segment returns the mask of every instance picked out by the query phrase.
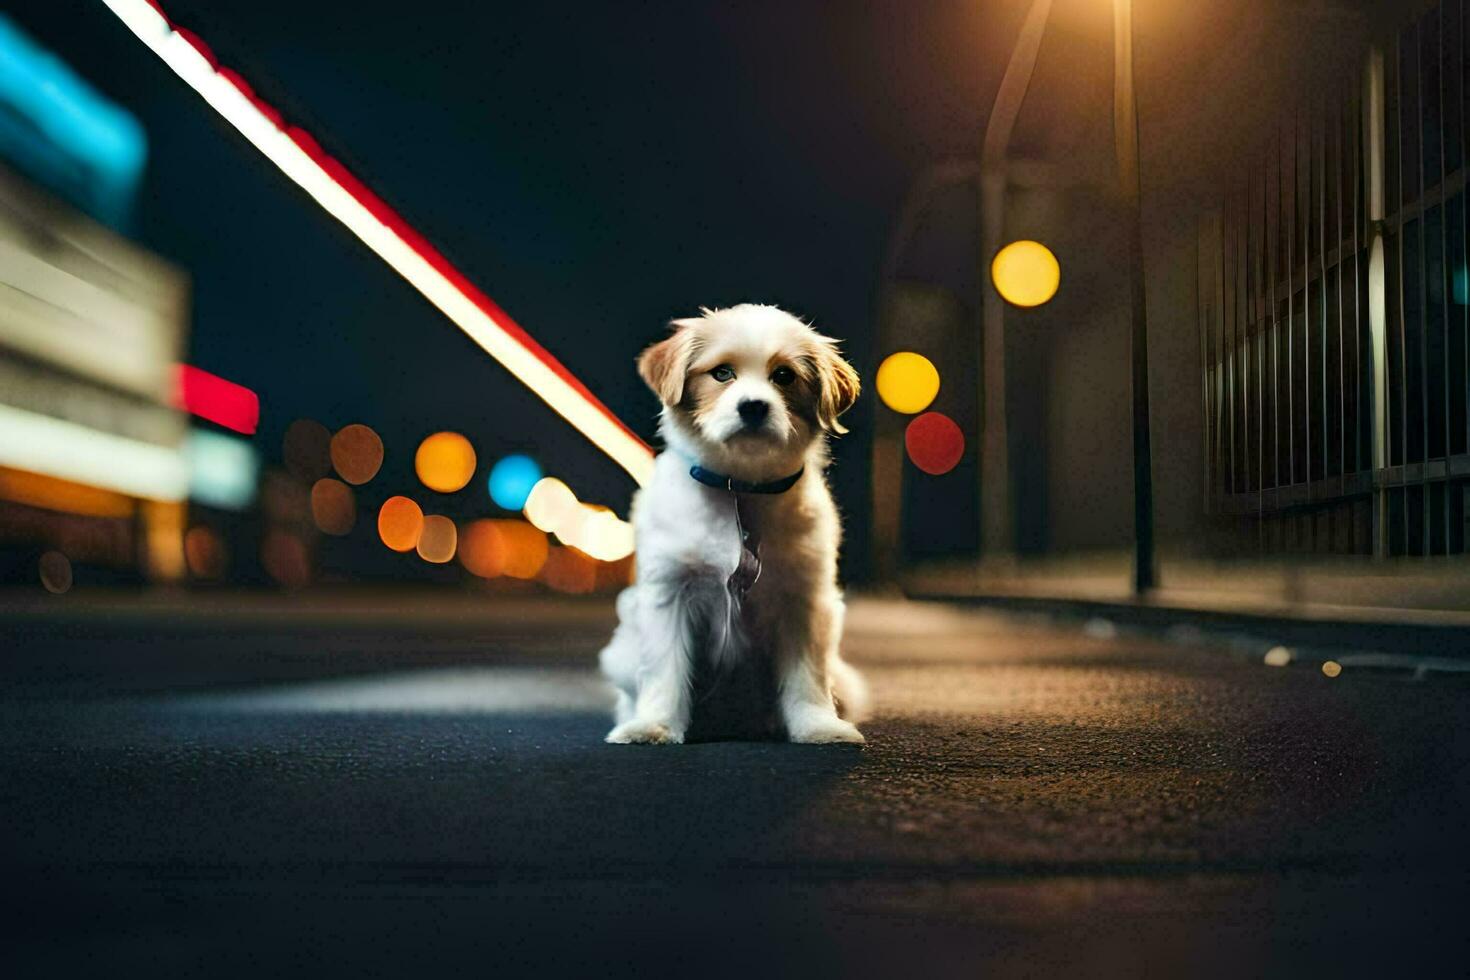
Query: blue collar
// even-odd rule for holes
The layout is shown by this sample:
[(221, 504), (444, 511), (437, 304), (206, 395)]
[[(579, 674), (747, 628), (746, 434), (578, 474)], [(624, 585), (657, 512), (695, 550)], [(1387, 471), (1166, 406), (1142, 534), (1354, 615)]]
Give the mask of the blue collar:
[(742, 481), (707, 469), (695, 463), (689, 470), (690, 476), (698, 482), (707, 486), (737, 493), (780, 494), (785, 492), (795, 485), (804, 473), (804, 466), (793, 474), (773, 481), (758, 483)]

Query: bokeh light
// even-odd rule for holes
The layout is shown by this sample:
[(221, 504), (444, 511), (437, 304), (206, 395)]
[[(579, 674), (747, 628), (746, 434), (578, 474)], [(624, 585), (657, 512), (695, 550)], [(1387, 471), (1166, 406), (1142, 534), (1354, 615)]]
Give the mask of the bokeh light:
[(188, 530), (184, 537), (184, 550), (186, 562), (192, 575), (197, 579), (211, 580), (221, 577), (226, 569), (227, 561), (227, 553), (223, 540), (215, 530), (205, 525), (196, 525)]
[(1056, 294), (1060, 279), (1060, 267), (1055, 255), (1044, 245), (1036, 241), (1020, 240), (1007, 245), (997, 253), (991, 264), (991, 276), (996, 289), (1007, 302), (1019, 307), (1033, 307), (1046, 303)]
[(264, 474), (261, 490), (261, 502), (263, 511), (270, 522), (280, 524), (303, 525), (309, 521), (309, 489), (297, 480), (278, 470), (269, 470)]
[(523, 454), (512, 454), (501, 459), (492, 467), (488, 480), (489, 494), (496, 505), (507, 510), (518, 511), (524, 507), (530, 492), (543, 475), (541, 468), (535, 460)]
[(505, 574), (506, 560), (508, 546), (500, 531), (500, 521), (483, 519), (474, 521), (462, 528), (459, 534), (458, 557), (464, 568), (472, 574), (485, 579), (495, 578)]
[(462, 489), (474, 475), (476, 464), (476, 454), (470, 442), (460, 434), (448, 431), (435, 433), (422, 441), (415, 455), (415, 470), (421, 482), (428, 488), (439, 492), (450, 493)]
[(921, 354), (902, 350), (887, 357), (878, 368), (875, 384), (881, 400), (892, 410), (906, 414), (914, 414), (922, 411), (932, 403), (940, 388), (940, 376), (932, 362)]
[(499, 534), (505, 545), (504, 575), (519, 579), (532, 579), (536, 577), (547, 560), (549, 545), (545, 534), (527, 522), (518, 520), (496, 521)]
[(424, 518), (420, 507), (411, 499), (401, 496), (393, 496), (384, 502), (378, 516), (378, 529), (380, 538), (387, 547), (397, 552), (407, 552), (415, 549), (424, 525)]
[(1327, 660), (1321, 664), (1321, 670), (1324, 675), (1329, 678), (1337, 678), (1342, 672), (1342, 668), (1341, 664), (1333, 660)]
[(42, 554), (38, 563), (38, 572), (41, 583), (46, 590), (53, 594), (62, 594), (69, 591), (73, 583), (73, 571), (69, 559), (61, 552), (52, 550)]
[(524, 504), (525, 517), (538, 529), (548, 533), (557, 533), (570, 522), (580, 518), (582, 508), (575, 495), (565, 483), (554, 477), (545, 477), (534, 485)]
[(288, 470), (302, 481), (310, 482), (327, 475), (331, 468), (330, 452), (331, 434), (327, 428), (319, 422), (308, 419), (298, 419), (289, 425), (284, 436), (282, 449), (284, 462)]
[(447, 563), (454, 558), (457, 545), (457, 527), (451, 519), (442, 515), (430, 515), (423, 518), (422, 528), (416, 546), (418, 555), (426, 561), (437, 564)]
[(963, 456), (965, 442), (963, 434), (958, 425), (946, 415), (938, 412), (927, 412), (917, 417), (910, 422), (905, 431), (905, 445), (909, 458), (920, 470), (931, 475), (941, 475), (953, 469)]
[(310, 581), (310, 559), (305, 544), (298, 536), (279, 530), (272, 530), (265, 537), (262, 543), (260, 556), (262, 565), (271, 578), (286, 588), (300, 588)]
[(573, 547), (550, 547), (541, 574), (542, 581), (556, 591), (574, 594), (590, 593), (597, 584), (597, 566), (595, 561)]
[(559, 536), (594, 558), (607, 562), (617, 561), (630, 555), (634, 549), (634, 530), (632, 525), (617, 518), (616, 514), (605, 508), (589, 508), (584, 508), (584, 517), (576, 529), (575, 537), (569, 537), (558, 532)]
[(353, 491), (346, 484), (331, 478), (323, 478), (315, 482), (311, 490), (310, 503), (314, 523), (324, 533), (337, 536), (347, 535), (354, 528), (356, 516), (356, 505)]
[(374, 430), (366, 425), (355, 423), (343, 427), (332, 438), (330, 444), (330, 459), (337, 472), (348, 484), (360, 485), (369, 482), (380, 470), (384, 456), (384, 448), (382, 440)]
[(608, 591), (621, 589), (632, 583), (634, 578), (635, 564), (634, 556), (630, 555), (615, 562), (600, 562), (597, 567), (597, 576), (596, 589), (600, 591)]

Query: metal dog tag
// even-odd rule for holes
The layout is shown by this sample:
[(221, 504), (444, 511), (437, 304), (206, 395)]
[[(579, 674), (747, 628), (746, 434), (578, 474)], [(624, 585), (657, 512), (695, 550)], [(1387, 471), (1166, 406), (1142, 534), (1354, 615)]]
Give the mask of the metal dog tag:
[(761, 568), (759, 534), (752, 528), (748, 527), (740, 512), (740, 501), (738, 495), (734, 500), (737, 532), (740, 538), (741, 550), (737, 567), (727, 581), (727, 586), (732, 595), (743, 600), (760, 576)]

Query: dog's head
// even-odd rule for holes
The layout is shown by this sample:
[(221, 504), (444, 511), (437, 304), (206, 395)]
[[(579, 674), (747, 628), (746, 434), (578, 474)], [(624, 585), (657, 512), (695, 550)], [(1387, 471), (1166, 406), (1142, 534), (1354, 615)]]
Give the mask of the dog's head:
[(745, 304), (725, 309), (701, 311), (703, 316), (672, 321), (673, 335), (643, 351), (638, 363), (640, 374), (664, 404), (665, 436), (692, 443), (681, 447), (737, 478), (768, 478), (773, 467), (794, 469), (821, 434), (846, 432), (838, 419), (855, 401), (859, 392), (859, 377), (837, 352), (836, 342), (776, 307)]

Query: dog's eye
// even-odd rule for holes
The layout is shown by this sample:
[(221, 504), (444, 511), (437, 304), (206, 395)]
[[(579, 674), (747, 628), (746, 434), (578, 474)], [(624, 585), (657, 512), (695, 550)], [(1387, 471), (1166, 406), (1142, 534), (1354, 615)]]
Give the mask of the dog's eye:
[(735, 372), (731, 366), (722, 364), (711, 370), (710, 375), (717, 381), (723, 383), (732, 380), (735, 376)]
[(794, 370), (787, 366), (780, 366), (770, 376), (771, 381), (778, 386), (784, 387), (789, 385), (795, 380), (796, 376)]

